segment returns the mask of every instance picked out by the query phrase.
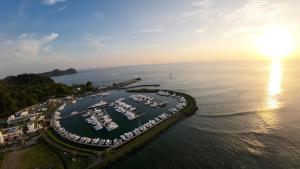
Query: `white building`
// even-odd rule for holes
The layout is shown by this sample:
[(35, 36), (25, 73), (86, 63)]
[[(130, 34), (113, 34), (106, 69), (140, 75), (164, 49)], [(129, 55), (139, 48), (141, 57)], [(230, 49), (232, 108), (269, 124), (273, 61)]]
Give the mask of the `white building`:
[(28, 111), (23, 111), (25, 112), (21, 112), (20, 117), (24, 117), (28, 116)]
[(34, 123), (30, 124), (28, 123), (27, 125), (28, 129), (27, 133), (34, 133), (37, 129), (35, 127)]
[(4, 144), (4, 138), (2, 134), (2, 132), (0, 132), (0, 145), (3, 144)]
[(14, 115), (10, 115), (7, 120), (8, 122), (14, 120), (15, 118), (15, 116)]
[(16, 117), (15, 115), (12, 115), (8, 117), (7, 122), (9, 124), (11, 124), (21, 122), (27, 120), (29, 118), (28, 113), (26, 116), (26, 113), (21, 116)]

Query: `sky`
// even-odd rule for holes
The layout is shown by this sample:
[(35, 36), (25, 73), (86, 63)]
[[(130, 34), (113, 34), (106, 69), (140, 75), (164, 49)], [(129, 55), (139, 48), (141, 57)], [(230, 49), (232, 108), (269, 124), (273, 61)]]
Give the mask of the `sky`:
[[(0, 0), (0, 77), (22, 73), (34, 73), (48, 71), (57, 68), (63, 69), (71, 67), (78, 69), (131, 65), (205, 61), (210, 60), (246, 60), (263, 59), (257, 49), (255, 40), (262, 30), (271, 25), (282, 25), (291, 31), (297, 46), (300, 32), (300, 0), (294, 0), (159, 0), (22, 0)], [(295, 50), (291, 55), (296, 58), (300, 51)]]

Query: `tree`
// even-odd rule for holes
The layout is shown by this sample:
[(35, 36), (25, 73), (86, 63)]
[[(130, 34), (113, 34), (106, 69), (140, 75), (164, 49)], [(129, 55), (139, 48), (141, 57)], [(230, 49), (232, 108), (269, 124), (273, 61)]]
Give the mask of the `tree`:
[(85, 86), (86, 86), (86, 91), (92, 91), (94, 89), (93, 86), (93, 85), (91, 81), (88, 81)]

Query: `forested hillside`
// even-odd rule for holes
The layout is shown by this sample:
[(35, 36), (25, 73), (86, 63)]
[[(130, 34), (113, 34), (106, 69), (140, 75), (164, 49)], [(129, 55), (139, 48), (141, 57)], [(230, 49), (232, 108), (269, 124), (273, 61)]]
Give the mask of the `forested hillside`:
[(68, 86), (63, 84), (57, 83), (53, 80), (51, 78), (42, 76), (35, 74), (21, 74), (23, 75), (10, 76), (0, 81), (0, 116), (8, 115), (28, 106), (42, 102), (52, 97), (57, 98), (55, 97), (60, 97), (68, 95), (75, 91), (77, 87), (81, 87), (82, 90), (79, 92), (84, 92), (94, 90), (91, 81), (84, 85)]

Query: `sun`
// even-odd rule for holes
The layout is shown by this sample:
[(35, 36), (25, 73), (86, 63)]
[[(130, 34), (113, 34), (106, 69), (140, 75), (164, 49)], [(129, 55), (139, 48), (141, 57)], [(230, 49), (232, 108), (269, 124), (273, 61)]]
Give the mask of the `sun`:
[(294, 44), (293, 39), (293, 37), (289, 30), (281, 27), (271, 27), (269, 28), (264, 30), (261, 36), (258, 37), (257, 43), (259, 50), (264, 56), (269, 57), (273, 59), (276, 58), (276, 59), (284, 57), (288, 55), (292, 52)]

